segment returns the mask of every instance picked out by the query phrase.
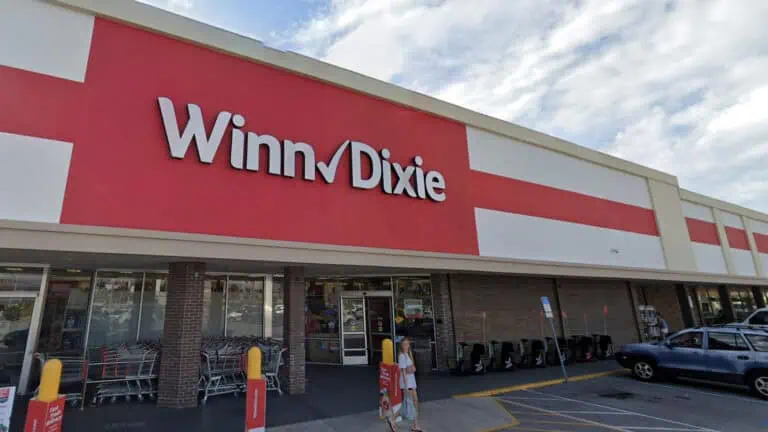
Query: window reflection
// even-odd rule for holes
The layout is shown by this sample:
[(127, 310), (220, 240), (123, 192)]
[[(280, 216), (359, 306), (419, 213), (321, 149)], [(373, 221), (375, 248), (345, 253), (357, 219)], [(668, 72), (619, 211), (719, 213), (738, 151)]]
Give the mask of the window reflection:
[(204, 282), (203, 303), (203, 313), (202, 332), (203, 336), (211, 337), (224, 336), (225, 304), (225, 298), (226, 276), (207, 276)]
[(165, 316), (165, 310), (167, 298), (167, 275), (163, 274), (156, 274), (148, 273), (145, 277), (142, 299), (142, 309), (139, 335), (139, 339), (144, 340), (157, 340), (161, 339), (163, 333)]
[(705, 325), (723, 324), (727, 321), (723, 312), (718, 287), (712, 287), (700, 286), (696, 288), (696, 292), (701, 308), (702, 321), (703, 321)]
[(139, 310), (143, 277), (143, 273), (98, 272), (94, 291), (90, 331), (88, 346), (93, 347), (135, 342), (137, 337)]
[(83, 354), (84, 340), (88, 311), (88, 303), (91, 286), (91, 274), (77, 274), (61, 271), (54, 271), (50, 273), (37, 351), (49, 354), (55, 353), (66, 356), (79, 356)]
[(272, 337), (278, 339), (283, 339), (284, 335), (284, 324), (285, 314), (284, 300), (283, 277), (274, 277), (272, 284)]
[(264, 334), (263, 323), (264, 325), (264, 282), (263, 278), (253, 279), (242, 278), (242, 279), (230, 277), (228, 284), (227, 311), (227, 336), (255, 336), (262, 337)]
[(754, 299), (750, 288), (746, 287), (729, 287), (729, 293), (735, 318), (738, 321), (743, 321), (756, 309)]

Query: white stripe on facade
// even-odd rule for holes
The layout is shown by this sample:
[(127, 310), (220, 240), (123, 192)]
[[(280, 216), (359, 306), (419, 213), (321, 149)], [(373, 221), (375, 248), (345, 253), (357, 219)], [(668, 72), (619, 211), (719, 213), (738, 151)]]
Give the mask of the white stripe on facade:
[(60, 220), (73, 145), (71, 143), (40, 138), (4, 133), (0, 133), (0, 219), (58, 223)]
[(685, 217), (713, 223), (715, 223), (711, 208), (709, 207), (687, 201), (682, 201), (683, 212)]
[(731, 248), (731, 254), (733, 262), (735, 275), (744, 276), (756, 276), (757, 274), (755, 268), (752, 252), (748, 250), (738, 249)]
[(750, 219), (750, 226), (752, 230), (754, 233), (758, 233), (766, 235), (768, 235), (768, 223), (763, 222), (754, 220), (755, 219)]
[(724, 226), (741, 229), (744, 229), (744, 225), (742, 220), (740, 216), (735, 214), (724, 211), (721, 211), (721, 219)]
[(5, 42), (0, 44), (0, 65), (16, 68), (84, 83), (95, 17), (37, 0), (0, 0), (0, 40)]
[(697, 270), (705, 273), (724, 274), (728, 273), (722, 248), (720, 245), (714, 245), (702, 243), (692, 243), (694, 254), (696, 258)]
[(472, 127), (467, 127), (467, 137), (471, 169), (506, 177), (543, 185), (646, 208), (652, 208), (647, 182), (645, 178), (604, 167), (554, 151), (531, 145)]
[(666, 268), (661, 242), (659, 237), (547, 219), (476, 208), (475, 213), (480, 256), (543, 261), (551, 261), (598, 265), (660, 269)]

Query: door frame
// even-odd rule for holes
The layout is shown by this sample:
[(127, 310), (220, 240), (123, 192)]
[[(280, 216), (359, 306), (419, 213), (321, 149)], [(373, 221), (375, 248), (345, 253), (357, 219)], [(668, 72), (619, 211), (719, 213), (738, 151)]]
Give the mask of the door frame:
[(50, 272), (50, 266), (46, 265), (4, 263), (0, 263), (1, 267), (17, 267), (41, 269), (42, 273), (40, 288), (36, 291), (0, 291), (0, 298), (35, 298), (25, 349), (19, 381), (16, 391), (16, 395), (26, 395), (28, 391), (29, 382), (34, 354), (37, 348), (41, 326), (43, 311)]
[[(367, 307), (365, 301), (365, 297), (381, 297), (390, 299), (391, 325), (391, 335), (393, 343), (393, 348), (395, 348), (396, 340), (395, 308), (394, 299), (394, 292), (385, 290), (380, 290), (376, 291), (358, 291), (348, 292), (344, 291), (339, 294), (339, 298), (340, 312), (343, 312), (343, 298), (362, 298), (363, 304), (365, 323), (366, 355), (366, 361), (364, 365), (369, 365), (369, 355), (368, 350), (373, 348), (368, 346), (369, 332), (367, 320)], [(344, 358), (344, 330), (342, 321), (341, 326), (341, 339), (342, 357), (341, 361), (342, 365), (350, 365), (359, 363), (345, 363)]]
[[(365, 305), (365, 297), (361, 296), (348, 296), (341, 293), (339, 307), (340, 317), (339, 321), (341, 341), (341, 360), (343, 366), (352, 365), (368, 365), (368, 343), (367, 320), (367, 311)], [(362, 318), (363, 328), (361, 332), (347, 332), (345, 329), (344, 317), (345, 311), (344, 304), (344, 300), (349, 298), (352, 299), (358, 299), (362, 301)], [(362, 335), (365, 344), (363, 348), (347, 349), (345, 341), (345, 335)], [(346, 351), (350, 350), (357, 351), (363, 350), (365, 354), (361, 356), (347, 356)]]

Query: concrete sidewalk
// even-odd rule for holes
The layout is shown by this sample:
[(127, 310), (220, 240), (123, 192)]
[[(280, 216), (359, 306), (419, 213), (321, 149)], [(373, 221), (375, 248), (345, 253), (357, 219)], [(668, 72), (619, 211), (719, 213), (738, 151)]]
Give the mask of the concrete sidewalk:
[[(422, 428), (426, 431), (457, 432), (483, 432), (500, 431), (517, 424), (515, 419), (493, 398), (466, 398), (462, 399), (447, 399), (423, 403), (420, 410), (420, 420)], [(289, 432), (301, 432), (305, 431), (320, 432), (342, 432), (354, 431), (365, 432), (372, 431), (380, 432), (388, 430), (384, 421), (379, 419), (378, 411), (370, 411), (352, 415), (289, 425), (269, 429), (270, 431)], [(398, 424), (400, 431), (409, 431), (409, 423), (405, 421)]]

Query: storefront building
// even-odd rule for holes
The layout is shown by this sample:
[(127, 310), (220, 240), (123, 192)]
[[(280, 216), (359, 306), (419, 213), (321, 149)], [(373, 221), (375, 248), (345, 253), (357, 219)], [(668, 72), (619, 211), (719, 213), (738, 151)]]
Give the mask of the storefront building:
[(35, 388), (35, 353), (87, 357), (91, 349), (153, 340), (162, 344), (158, 405), (176, 407), (196, 406), (201, 344), (212, 337), (281, 339), (287, 348), (285, 371), (289, 393), (306, 391), (305, 364), (376, 365), (382, 338), (408, 336), (415, 340), (419, 370), (445, 370), (455, 361), (457, 343), (545, 337), (539, 299), (549, 296), (556, 311), (556, 327), (561, 335), (609, 333), (617, 344), (648, 338), (652, 333), (643, 320), (648, 307), (663, 313), (672, 328), (739, 320), (766, 303), (768, 280), (768, 215), (683, 190), (675, 177), (295, 54), (274, 50), (254, 41), (128, 0), (11, 0), (0, 5), (0, 38), (19, 42), (0, 46), (0, 329), (4, 343), (2, 378), (27, 393)]

